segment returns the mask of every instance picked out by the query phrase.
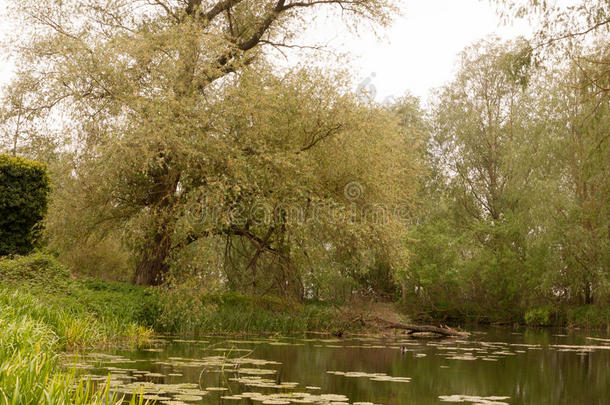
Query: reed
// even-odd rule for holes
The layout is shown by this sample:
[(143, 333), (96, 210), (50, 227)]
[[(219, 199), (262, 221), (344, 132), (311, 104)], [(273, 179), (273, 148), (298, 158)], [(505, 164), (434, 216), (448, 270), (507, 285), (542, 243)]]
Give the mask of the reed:
[[(59, 362), (58, 354), (62, 349), (91, 346), (115, 340), (119, 336), (135, 341), (145, 338), (149, 332), (136, 325), (127, 330), (115, 330), (116, 325), (103, 325), (90, 315), (77, 315), (51, 304), (44, 304), (35, 297), (23, 292), (5, 289), (0, 289), (0, 405), (57, 404), (103, 404), (124, 403), (123, 398), (110, 392), (108, 385), (96, 386), (89, 381), (81, 381), (76, 373), (70, 370), (63, 370)], [(132, 397), (131, 404), (142, 403), (142, 397)]]

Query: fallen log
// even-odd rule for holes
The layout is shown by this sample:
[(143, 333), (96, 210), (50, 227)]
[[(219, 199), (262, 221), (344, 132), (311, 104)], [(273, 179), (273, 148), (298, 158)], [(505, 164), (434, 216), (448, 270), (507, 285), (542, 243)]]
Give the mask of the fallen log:
[(409, 334), (422, 332), (438, 334), (443, 336), (462, 337), (468, 337), (470, 334), (467, 332), (460, 331), (444, 326), (439, 327), (428, 325), (423, 325), (405, 324), (389, 321), (379, 318), (378, 321), (383, 324), (385, 324), (387, 329), (394, 329), (407, 330)]

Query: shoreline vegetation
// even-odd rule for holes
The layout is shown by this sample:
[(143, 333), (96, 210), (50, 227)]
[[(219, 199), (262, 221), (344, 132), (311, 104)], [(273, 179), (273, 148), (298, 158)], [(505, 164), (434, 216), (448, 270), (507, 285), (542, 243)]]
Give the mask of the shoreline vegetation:
[(99, 346), (130, 345), (139, 346), (145, 344), (152, 334), (152, 330), (127, 317), (117, 316), (93, 309), (83, 300), (74, 295), (79, 289), (77, 280), (71, 280), (66, 269), (48, 255), (35, 253), (30, 256), (0, 260), (0, 404), (36, 405), (41, 404), (73, 404), (78, 405), (120, 403), (143, 404), (142, 399), (136, 395), (129, 401), (122, 401), (122, 398), (110, 392), (108, 386), (95, 386), (92, 382), (78, 379), (76, 371), (62, 368), (62, 352), (77, 351)]
[[(288, 334), (312, 332), (337, 335), (368, 333), (407, 333), (388, 330), (388, 324), (403, 325), (407, 318), (399, 313), (400, 304), (366, 303), (343, 305), (325, 302), (313, 302), (295, 305), (274, 297), (256, 297), (233, 293), (215, 294), (196, 293), (191, 289), (137, 286), (123, 282), (76, 278), (50, 254), (38, 251), (28, 256), (0, 259), (0, 404), (40, 404), (70, 403), (79, 404), (118, 403), (122, 400), (110, 393), (108, 387), (96, 388), (90, 382), (77, 380), (75, 372), (61, 367), (61, 353), (100, 347), (130, 346), (143, 347), (155, 332), (187, 335), (210, 334), (253, 334), (273, 333)], [(549, 324), (546, 313), (536, 316), (525, 314), (522, 324), (592, 328), (608, 328), (608, 314), (586, 307), (571, 308), (556, 319), (562, 324)], [(134, 396), (130, 404), (144, 403), (141, 397)], [(474, 324), (458, 320), (461, 325)], [(443, 320), (427, 320), (437, 324)]]
[[(606, 329), (610, 327), (610, 312), (593, 305), (533, 308), (523, 313), (521, 318), (506, 320), (473, 316), (437, 316), (433, 314), (419, 315), (400, 302), (381, 302), (363, 298), (354, 298), (351, 302), (309, 301), (298, 303), (271, 296), (257, 296), (224, 291), (208, 292), (181, 285), (157, 287), (136, 286), (128, 282), (76, 277), (50, 253), (36, 252), (28, 256), (0, 259), (0, 289), (3, 293), (2, 303), (36, 309), (37, 316), (49, 319), (58, 335), (64, 336), (59, 343), (66, 348), (79, 348), (91, 342), (112, 344), (113, 339), (126, 337), (138, 346), (138, 339), (148, 333), (208, 334), (282, 332), (286, 333), (323, 332), (327, 333), (372, 331), (381, 332), (399, 324), (441, 324), (467, 326), (487, 325), (501, 326), (559, 327), (581, 329)], [(89, 323), (94, 330), (88, 331), (77, 322)], [(76, 323), (70, 326), (62, 316), (74, 319)]]

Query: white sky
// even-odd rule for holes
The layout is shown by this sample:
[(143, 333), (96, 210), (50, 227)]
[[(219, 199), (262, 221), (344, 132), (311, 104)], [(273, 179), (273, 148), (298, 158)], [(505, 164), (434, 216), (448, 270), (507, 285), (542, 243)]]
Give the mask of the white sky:
[(505, 39), (511, 39), (521, 36), (530, 36), (534, 32), (526, 22), (521, 20), (510, 26), (503, 25), (494, 8), (487, 0), (403, 0), (404, 8), (403, 16), (397, 19), (380, 40), (371, 35), (347, 36), (342, 32), (334, 36), (331, 45), (339, 49), (350, 52), (355, 59), (353, 66), (360, 81), (370, 79), (377, 92), (377, 97), (380, 101), (389, 96), (398, 97), (408, 91), (424, 100), (431, 89), (441, 86), (453, 77), (458, 54), (467, 46), (490, 35), (495, 35)]
[[(389, 29), (381, 33), (383, 38), (379, 39), (365, 32), (359, 38), (336, 27), (340, 27), (340, 22), (325, 21), (312, 25), (310, 36), (314, 38), (321, 38), (333, 48), (350, 53), (354, 59), (352, 66), (359, 81), (369, 78), (377, 93), (377, 97), (380, 101), (389, 96), (399, 97), (408, 91), (415, 95), (425, 99), (430, 90), (447, 82), (453, 75), (457, 56), (462, 49), (476, 41), (490, 35), (495, 35), (508, 39), (531, 34), (531, 29), (524, 21), (512, 26), (502, 26), (494, 9), (487, 0), (402, 0), (404, 12)], [(0, 83), (5, 83), (10, 79), (12, 66), (5, 53), (0, 58)], [(4, 41), (11, 25), (5, 20), (0, 20), (0, 41)], [(6, 0), (0, 0), (0, 10), (5, 8)]]

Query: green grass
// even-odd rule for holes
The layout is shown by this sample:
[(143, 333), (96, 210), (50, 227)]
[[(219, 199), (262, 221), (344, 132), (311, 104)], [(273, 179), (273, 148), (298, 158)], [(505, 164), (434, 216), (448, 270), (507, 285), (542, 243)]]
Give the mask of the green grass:
[(27, 256), (18, 256), (14, 258), (0, 257), (0, 282), (4, 285), (14, 285), (29, 289), (33, 288), (53, 293), (68, 290), (70, 281), (70, 275), (69, 271), (50, 255), (42, 252), (37, 252)]
[[(86, 381), (80, 381), (74, 372), (62, 369), (57, 356), (62, 351), (119, 343), (143, 345), (149, 337), (152, 331), (136, 321), (138, 309), (126, 301), (112, 302), (118, 295), (125, 296), (125, 291), (102, 291), (87, 288), (84, 282), (71, 279), (68, 271), (50, 256), (40, 252), (29, 256), (0, 260), (0, 405), (43, 404), (104, 404), (121, 403), (122, 399), (110, 393), (107, 386), (97, 387)], [(142, 400), (134, 398), (131, 403)]]
[(59, 307), (43, 303), (35, 297), (25, 292), (3, 288), (0, 292), (0, 405), (24, 404), (100, 404), (121, 403), (122, 399), (110, 393), (107, 386), (97, 390), (90, 382), (78, 380), (74, 373), (62, 370), (58, 360), (58, 353), (63, 349), (71, 347), (84, 347), (114, 340), (120, 337), (137, 341), (143, 338), (146, 331), (132, 330), (114, 331), (108, 327), (101, 327), (100, 322), (89, 316), (81, 317), (65, 311)]
[[(149, 327), (154, 325), (159, 316), (157, 290), (135, 286), (126, 283), (92, 280), (71, 279), (69, 272), (53, 256), (40, 252), (28, 256), (11, 259), (0, 259), (0, 287), (17, 288), (41, 299), (50, 305), (46, 315), (51, 318), (57, 307), (62, 308), (62, 312), (66, 317), (82, 319), (85, 324), (93, 319), (98, 322), (98, 328), (102, 336), (114, 334), (118, 331), (131, 329), (138, 325)], [(78, 329), (79, 325), (75, 323), (72, 327)]]
[(220, 333), (259, 333), (263, 332), (294, 333), (301, 333), (309, 331), (326, 331), (347, 330), (353, 327), (345, 322), (335, 308), (327, 304), (313, 303), (289, 303), (275, 297), (258, 297), (234, 293), (210, 294), (190, 290), (176, 289), (165, 293), (161, 298), (161, 314), (156, 328), (161, 331), (187, 334)]
[[(211, 333), (273, 332), (290, 333), (310, 331), (330, 331), (340, 329), (348, 329), (353, 326), (342, 321), (337, 310), (332, 305), (317, 303), (302, 304), (290, 303), (275, 297), (259, 297), (234, 293), (211, 294), (191, 287), (151, 288), (136, 286), (127, 283), (95, 280), (71, 279), (68, 271), (51, 256), (43, 253), (35, 253), (29, 256), (0, 261), (0, 285), (27, 290), (29, 294), (45, 301), (46, 305), (36, 310), (47, 323), (55, 327), (58, 336), (62, 336), (62, 346), (68, 348), (98, 342), (104, 342), (116, 334), (133, 335), (138, 326), (151, 328), (157, 331), (194, 334)], [(26, 301), (18, 305), (23, 308), (29, 307)], [(88, 324), (95, 324), (95, 330), (88, 328)]]
[(38, 252), (28, 256), (0, 260), (0, 405), (17, 404), (105, 404), (120, 403), (121, 399), (110, 394), (107, 387), (97, 387), (90, 383), (79, 381), (75, 372), (63, 370), (57, 356), (63, 351), (103, 345), (128, 344), (137, 346), (146, 343), (152, 330), (183, 333), (279, 332), (289, 333), (350, 327), (338, 324), (336, 310), (330, 306), (317, 304), (299, 305), (268, 297), (256, 297), (232, 293), (226, 294), (208, 294), (190, 289), (180, 288), (169, 289), (140, 287), (118, 282), (72, 279), (68, 271), (50, 255)]

